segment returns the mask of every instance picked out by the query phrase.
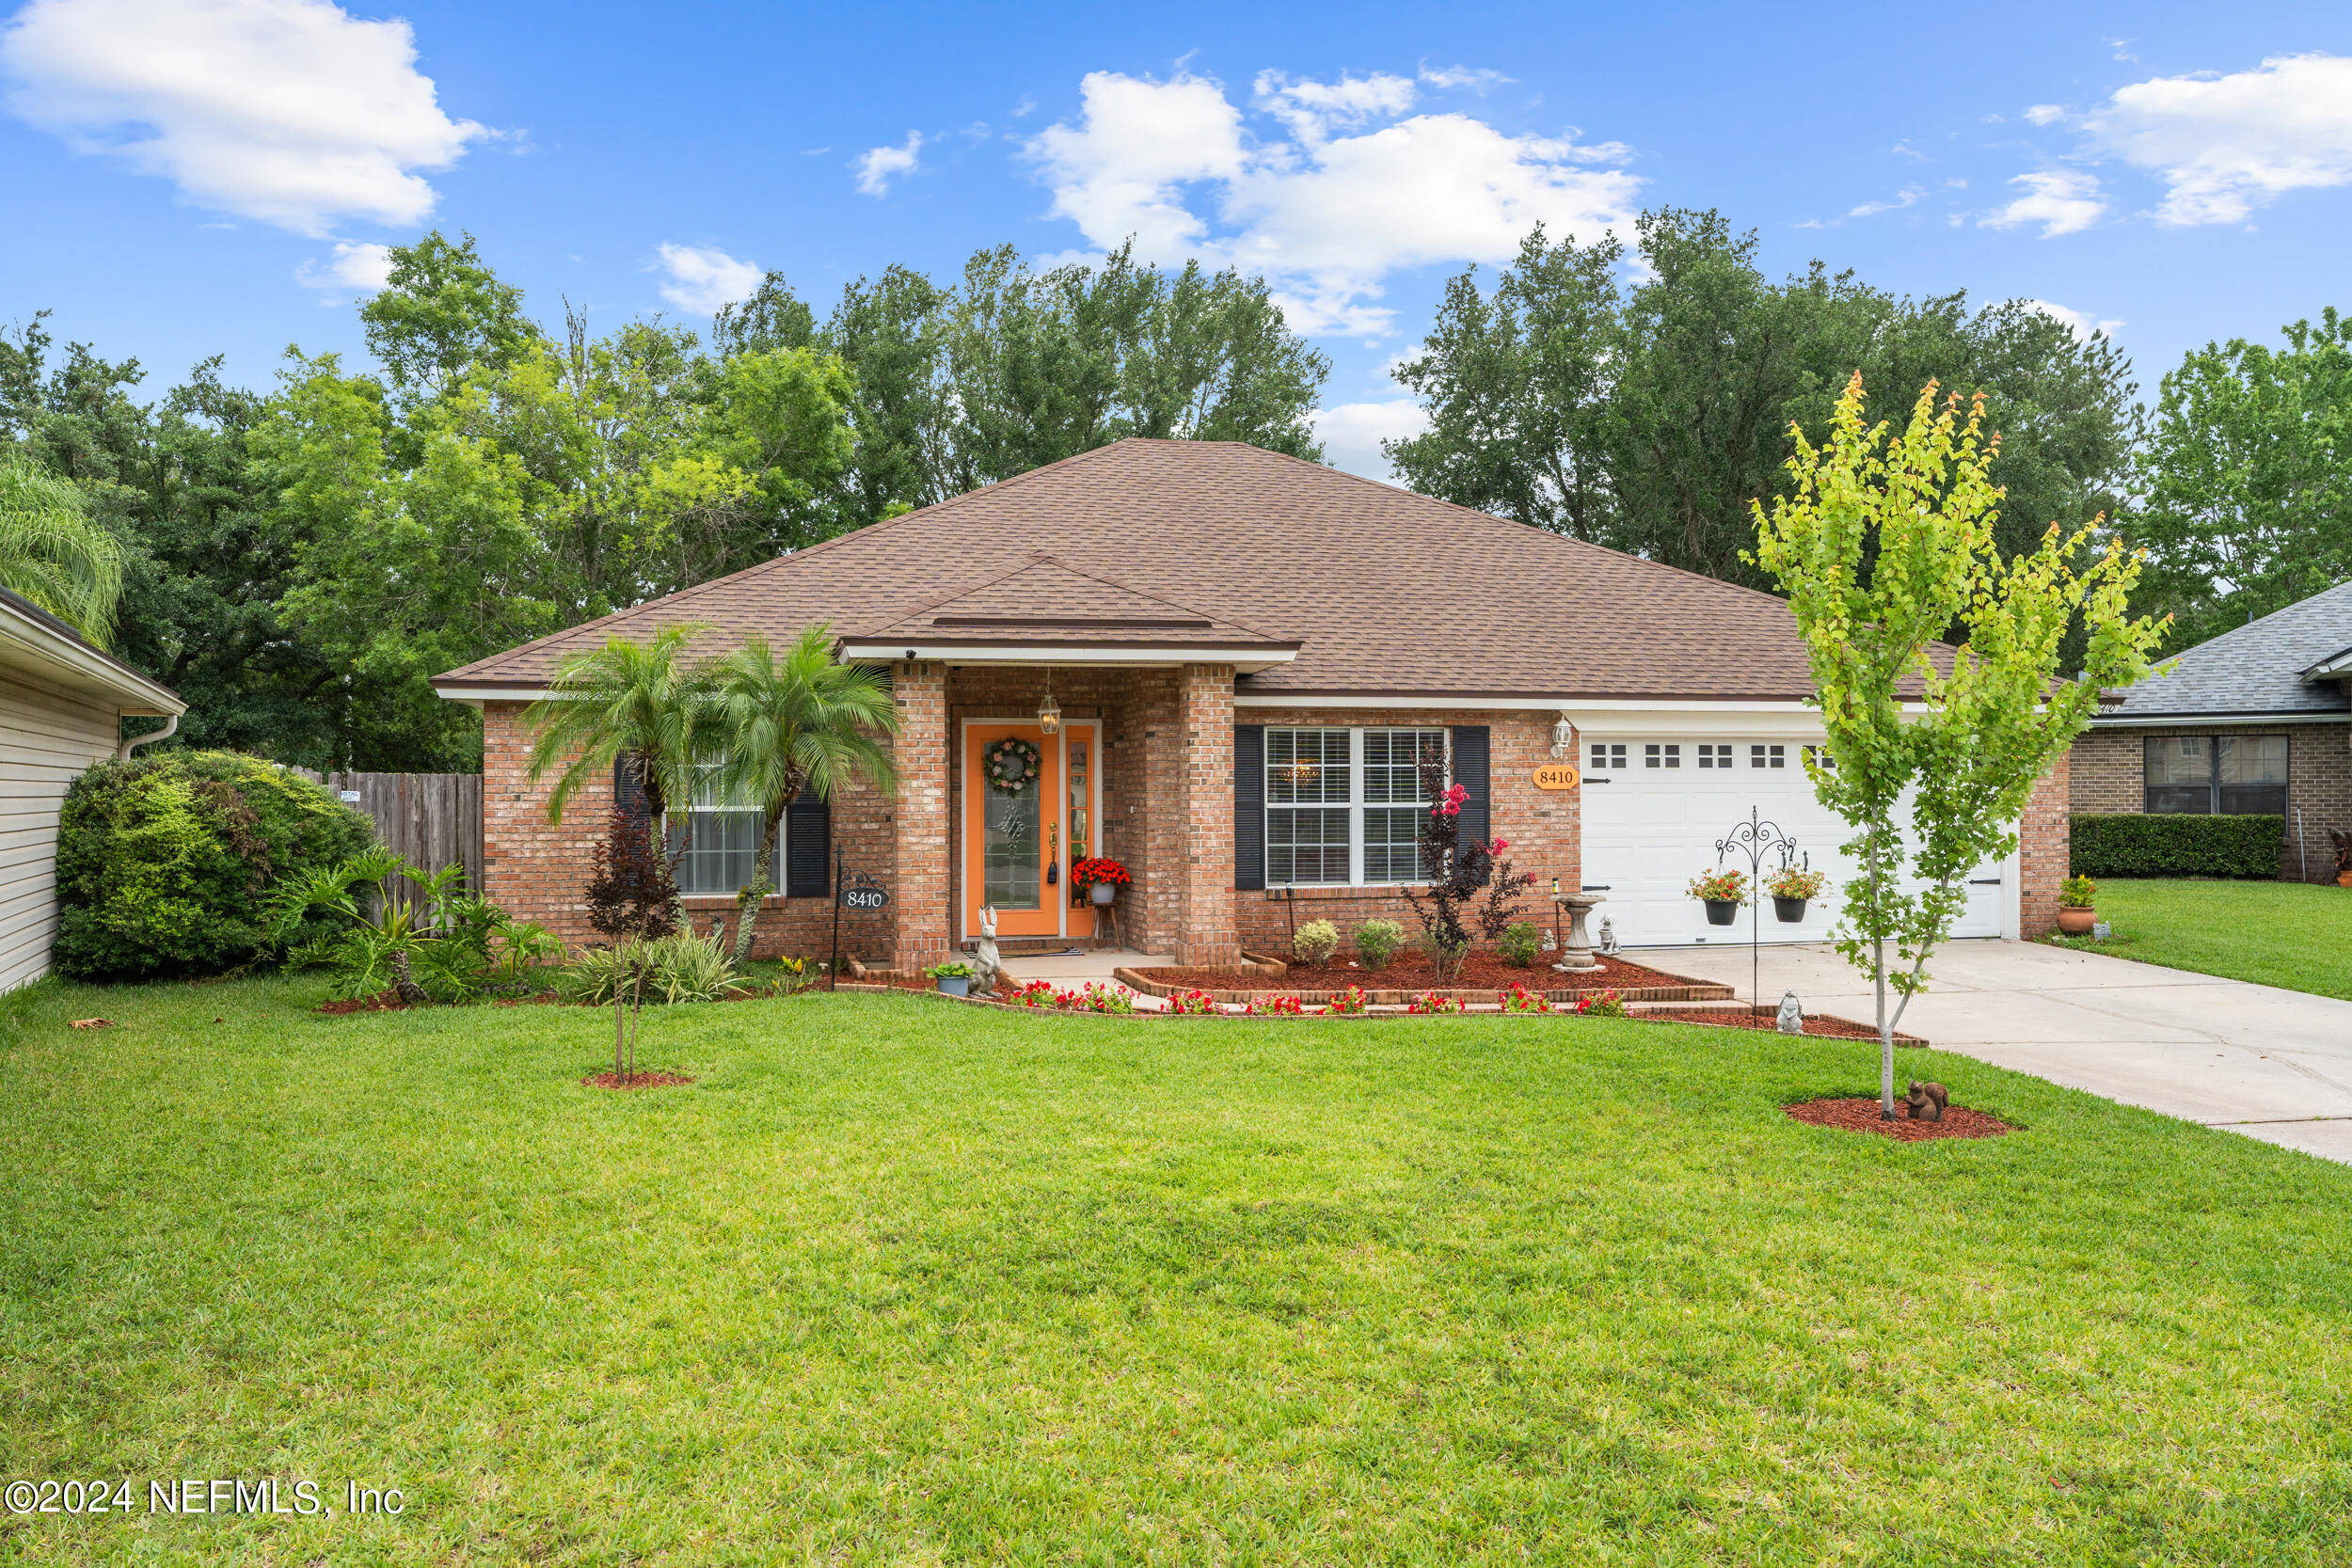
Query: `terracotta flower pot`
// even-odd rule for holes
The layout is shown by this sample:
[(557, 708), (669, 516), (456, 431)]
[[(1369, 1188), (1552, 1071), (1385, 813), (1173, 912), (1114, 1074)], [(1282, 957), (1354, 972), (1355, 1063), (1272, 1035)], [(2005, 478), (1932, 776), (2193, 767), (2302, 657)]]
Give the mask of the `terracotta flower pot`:
[(1736, 919), (1739, 904), (1733, 900), (1705, 899), (1708, 922), (1712, 925), (1726, 927), (1733, 925)]
[(2337, 886), (2352, 888), (2352, 871), (2339, 873), (2337, 879)]
[(2058, 927), (2064, 934), (2077, 936), (2090, 934), (2095, 923), (2095, 910), (2089, 908), (2066, 907), (2058, 911)]

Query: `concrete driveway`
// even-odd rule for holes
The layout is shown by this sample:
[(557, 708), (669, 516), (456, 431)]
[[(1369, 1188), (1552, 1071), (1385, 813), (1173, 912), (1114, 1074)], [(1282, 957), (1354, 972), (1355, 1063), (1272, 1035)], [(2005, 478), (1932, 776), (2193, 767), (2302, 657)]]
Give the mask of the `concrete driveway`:
[[(1967, 940), (1941, 948), (1931, 962), (1931, 987), (1912, 1003), (1899, 1026), (1934, 1045), (2124, 1102), (2352, 1164), (2352, 1003), (2034, 943)], [(1793, 986), (1806, 1007), (1868, 1022), (1876, 1016), (1867, 980), (1825, 946), (1764, 947), (1760, 989), (1768, 1006)], [(1641, 950), (1626, 956), (1670, 971), (1734, 985), (1745, 999), (1751, 983), (1748, 949), (1725, 946)]]

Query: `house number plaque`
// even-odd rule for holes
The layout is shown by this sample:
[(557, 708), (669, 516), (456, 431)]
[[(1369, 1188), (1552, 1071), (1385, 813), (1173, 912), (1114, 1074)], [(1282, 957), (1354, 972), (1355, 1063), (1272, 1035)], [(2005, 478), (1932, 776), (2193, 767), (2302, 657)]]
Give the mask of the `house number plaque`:
[(1533, 781), (1538, 789), (1549, 791), (1560, 791), (1576, 789), (1581, 778), (1579, 768), (1569, 764), (1552, 764), (1540, 767), (1534, 770)]

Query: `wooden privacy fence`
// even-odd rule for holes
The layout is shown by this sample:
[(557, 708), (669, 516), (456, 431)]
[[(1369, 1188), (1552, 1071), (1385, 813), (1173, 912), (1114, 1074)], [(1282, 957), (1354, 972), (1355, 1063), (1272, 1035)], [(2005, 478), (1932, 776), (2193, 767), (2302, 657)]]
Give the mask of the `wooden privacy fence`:
[(323, 775), (324, 785), (374, 821), (380, 843), (428, 872), (452, 864), (463, 864), (467, 889), (479, 893), (484, 885), (483, 781), (480, 774), (340, 772)]

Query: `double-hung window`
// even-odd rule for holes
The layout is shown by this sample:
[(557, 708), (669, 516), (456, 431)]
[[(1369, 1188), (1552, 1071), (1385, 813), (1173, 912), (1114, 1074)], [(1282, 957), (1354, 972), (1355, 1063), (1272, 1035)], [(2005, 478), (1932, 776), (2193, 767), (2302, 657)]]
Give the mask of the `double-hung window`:
[(2148, 737), (2144, 743), (2144, 810), (2153, 814), (2285, 815), (2288, 780), (2288, 740), (2285, 736), (2192, 736)]
[[(720, 785), (721, 763), (697, 764), (694, 785), (683, 831), (686, 847), (677, 866), (678, 890), (685, 895), (734, 894), (751, 880), (760, 835), (761, 814), (754, 805), (726, 797)], [(673, 827), (674, 841), (682, 830)]]
[(1431, 803), (1423, 794), (1419, 764), (1426, 757), (1442, 763), (1447, 753), (1444, 729), (1270, 728), (1265, 732), (1266, 877), (1268, 886), (1392, 884), (1425, 880), (1419, 865), (1417, 828)]

